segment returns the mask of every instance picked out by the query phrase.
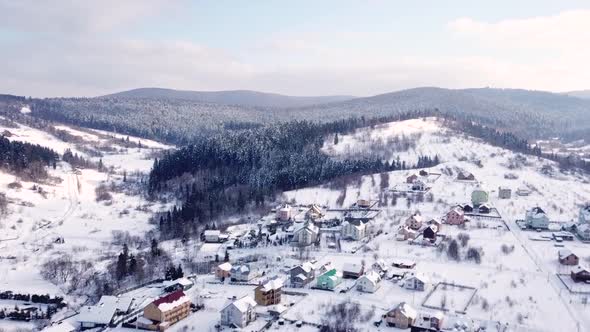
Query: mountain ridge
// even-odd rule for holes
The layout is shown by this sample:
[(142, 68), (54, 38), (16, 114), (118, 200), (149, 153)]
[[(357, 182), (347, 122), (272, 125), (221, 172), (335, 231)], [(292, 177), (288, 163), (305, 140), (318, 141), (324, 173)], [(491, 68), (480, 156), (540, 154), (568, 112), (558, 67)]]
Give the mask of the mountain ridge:
[(155, 87), (147, 87), (122, 91), (98, 97), (99, 98), (129, 98), (152, 99), (175, 99), (227, 105), (236, 105), (256, 107), (299, 107), (311, 105), (338, 102), (355, 98), (356, 97), (343, 95), (325, 96), (294, 96), (250, 90), (231, 90), (209, 91), (180, 90)]

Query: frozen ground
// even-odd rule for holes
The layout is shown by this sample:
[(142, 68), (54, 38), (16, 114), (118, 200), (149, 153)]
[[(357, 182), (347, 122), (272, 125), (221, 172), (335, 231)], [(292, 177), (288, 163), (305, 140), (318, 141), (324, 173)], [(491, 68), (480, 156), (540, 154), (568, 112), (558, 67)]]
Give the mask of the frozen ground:
[[(466, 312), (466, 317), (507, 323), (517, 331), (590, 331), (590, 316), (583, 296), (569, 294), (555, 273), (568, 273), (569, 269), (556, 264), (557, 250), (553, 242), (532, 241), (531, 237), (539, 234), (520, 230), (515, 223), (515, 219), (522, 219), (526, 210), (539, 204), (554, 221), (568, 221), (577, 219), (580, 205), (590, 201), (590, 188), (586, 175), (560, 173), (552, 162), (528, 156), (521, 156), (445, 129), (434, 119), (420, 119), (387, 124), (340, 137), (336, 146), (331, 139), (324, 146), (325, 151), (336, 157), (360, 152), (378, 140), (388, 142), (395, 137), (410, 136), (418, 140), (415, 146), (401, 152), (384, 149), (380, 152), (386, 160), (399, 158), (413, 164), (420, 155), (438, 155), (443, 163), (427, 171), (443, 174), (427, 183), (431, 190), (421, 200), (399, 196), (394, 201), (391, 189), (416, 171), (401, 171), (372, 175), (284, 193), (284, 199), (302, 204), (316, 203), (333, 207), (348, 206), (360, 198), (379, 200), (382, 212), (374, 222), (381, 234), (372, 238), (355, 253), (339, 252), (324, 245), (305, 254), (340, 270), (345, 263), (371, 263), (382, 258), (390, 265), (394, 259), (410, 259), (418, 262), (415, 271), (424, 273), (431, 281), (424, 292), (404, 289), (393, 279), (385, 279), (375, 294), (364, 294), (353, 288), (344, 293), (304, 289), (307, 296), (296, 297), (284, 318), (318, 324), (328, 305), (349, 300), (361, 304), (364, 320), (357, 325), (363, 330), (394, 330), (386, 327), (374, 328), (371, 322), (403, 300), (423, 311), (422, 302), (437, 282), (455, 283), (476, 288), (477, 292)], [(112, 206), (96, 202), (93, 188), (109, 179), (120, 183), (122, 170), (147, 171), (151, 165), (148, 155), (168, 147), (142, 139), (142, 149), (119, 146), (107, 137), (115, 134), (76, 128), (58, 127), (90, 143), (81, 146), (93, 148), (103, 140), (118, 147), (102, 157), (105, 164), (116, 168), (112, 175), (91, 170), (74, 171), (66, 164), (60, 163), (52, 175), (60, 180), (42, 184), (47, 198), (30, 190), (34, 183), (22, 182), (22, 189), (8, 189), (15, 176), (0, 174), (0, 191), (6, 192), (10, 200), (10, 213), (0, 227), (0, 290), (13, 287), (59, 293), (60, 288), (43, 281), (38, 274), (38, 265), (52, 255), (64, 252), (74, 252), (81, 257), (100, 261), (101, 255), (118, 249), (109, 246), (114, 231), (142, 234), (152, 228), (146, 221), (152, 211), (162, 207), (150, 205), (139, 196), (115, 192)], [(397, 229), (407, 216), (418, 210), (428, 219), (443, 216), (453, 204), (469, 202), (471, 193), (478, 185), (490, 192), (490, 201), (504, 220), (473, 220), (464, 228), (444, 224), (441, 233), (448, 237), (456, 237), (461, 233), (470, 234), (468, 244), (460, 249), (461, 261), (452, 260), (435, 247), (419, 246), (395, 239)], [(172, 331), (214, 331), (219, 318), (219, 309), (233, 296), (253, 295), (253, 286), (221, 285), (207, 283), (213, 279), (211, 275), (200, 278), (189, 294), (193, 299), (202, 295), (207, 308), (171, 328)], [(257, 266), (269, 276), (284, 275), (298, 260), (299, 252), (286, 245), (229, 250), (232, 262), (241, 257), (259, 255)], [(18, 134), (14, 139), (45, 143), (60, 149), (79, 147), (22, 125), (18, 130), (6, 128)], [(198, 245), (202, 250), (193, 257), (224, 257), (225, 245)], [(590, 245), (576, 241), (563, 243), (588, 263)], [(468, 247), (477, 248), (483, 253), (480, 264), (464, 259)], [(461, 169), (475, 174), (476, 182), (456, 182), (456, 175)], [(512, 199), (499, 200), (497, 190), (500, 185), (513, 189)], [(282, 331), (315, 331), (309, 324), (301, 329), (289, 325), (278, 329)], [(533, 192), (527, 197), (515, 196), (514, 191), (520, 187), (527, 187)], [(258, 228), (254, 224), (231, 227), (236, 233)], [(453, 311), (462, 298), (448, 293), (446, 301), (454, 301)], [(555, 169), (551, 176), (539, 171), (544, 164)], [(53, 237), (64, 237), (65, 244), (52, 244)], [(516, 174), (518, 179), (504, 179), (504, 173)], [(355, 281), (346, 281), (341, 289), (353, 286)], [(436, 295), (435, 302), (442, 302), (442, 295)], [(264, 322), (262, 317), (252, 328)], [(115, 139), (127, 138), (119, 135)]]
[[(62, 294), (60, 288), (43, 280), (39, 274), (39, 266), (48, 259), (67, 253), (74, 255), (76, 259), (85, 259), (95, 262), (95, 267), (100, 268), (102, 260), (110, 254), (120, 250), (111, 246), (114, 234), (142, 235), (154, 227), (147, 222), (154, 211), (163, 208), (157, 204), (148, 202), (130, 184), (140, 180), (149, 170), (152, 164), (152, 155), (170, 147), (153, 141), (141, 140), (142, 147), (127, 148), (123, 143), (119, 144), (120, 136), (104, 132), (95, 133), (90, 130), (65, 126), (55, 126), (57, 130), (65, 131), (79, 138), (72, 143), (40, 130), (19, 124), (17, 129), (0, 127), (0, 133), (7, 129), (11, 134), (10, 139), (48, 146), (61, 154), (68, 148), (82, 156), (95, 162), (102, 160), (109, 172), (100, 172), (94, 169), (73, 169), (68, 163), (58, 162), (56, 170), (49, 168), (50, 178), (39, 183), (24, 181), (4, 172), (0, 172), (0, 192), (5, 192), (9, 202), (7, 215), (0, 220), (0, 291), (9, 290), (28, 293), (51, 294)], [(113, 199), (97, 202), (95, 189), (102, 184), (120, 189), (110, 190)], [(123, 171), (127, 171), (128, 184), (123, 183)], [(130, 136), (129, 141), (136, 144), (140, 140)], [(54, 242), (61, 237), (65, 243)], [(42, 193), (32, 187), (42, 187)], [(102, 156), (87, 151), (101, 152)], [(1, 329), (4, 321), (0, 321)]]

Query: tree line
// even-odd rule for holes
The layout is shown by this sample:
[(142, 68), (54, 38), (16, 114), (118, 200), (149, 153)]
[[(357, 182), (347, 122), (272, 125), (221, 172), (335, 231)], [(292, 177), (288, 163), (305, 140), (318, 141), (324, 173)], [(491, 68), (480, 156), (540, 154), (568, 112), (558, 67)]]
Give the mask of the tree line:
[[(320, 124), (307, 121), (296, 121), (237, 131), (231, 131), (205, 138), (155, 160), (149, 178), (149, 193), (154, 196), (170, 194), (181, 200), (182, 204), (161, 215), (159, 219), (160, 229), (165, 236), (178, 237), (190, 235), (223, 214), (240, 213), (248, 206), (261, 207), (278, 193), (303, 187), (317, 185), (345, 175), (377, 173), (402, 169), (403, 165), (398, 161), (389, 162), (374, 158), (334, 160), (320, 150), (326, 137), (334, 133), (344, 134), (358, 128), (401, 119), (400, 116), (376, 119), (355, 118)], [(407, 167), (429, 167), (438, 163), (438, 157), (421, 156), (418, 165), (411, 165)], [(406, 118), (418, 115), (407, 113)]]
[(48, 148), (33, 144), (16, 141), (11, 141), (4, 136), (0, 136), (0, 168), (13, 172), (28, 179), (35, 179), (42, 178), (47, 176), (45, 166), (55, 165), (59, 155), (54, 151)]

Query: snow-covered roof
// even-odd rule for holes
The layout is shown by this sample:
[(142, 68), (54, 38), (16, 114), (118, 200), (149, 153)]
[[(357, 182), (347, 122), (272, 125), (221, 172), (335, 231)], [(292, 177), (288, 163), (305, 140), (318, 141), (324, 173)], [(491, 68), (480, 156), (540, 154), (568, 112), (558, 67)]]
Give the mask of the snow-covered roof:
[(579, 265), (572, 269), (572, 272), (576, 274), (583, 273), (590, 273), (590, 269), (587, 266), (583, 265)]
[(232, 273), (238, 273), (243, 274), (250, 273), (250, 267), (247, 265), (236, 265), (236, 266), (231, 267)]
[(280, 304), (276, 304), (276, 305), (267, 306), (266, 308), (268, 312), (272, 312), (276, 313), (281, 314), (287, 310), (288, 308), (284, 305)]
[(408, 218), (408, 220), (414, 220), (418, 222), (422, 222), (423, 220), (423, 218), (421, 214), (419, 213), (414, 213), (413, 215)]
[(187, 278), (180, 278), (176, 280), (175, 281), (175, 282), (183, 286), (189, 286), (193, 285), (193, 282)]
[(311, 272), (311, 271), (316, 269), (315, 265), (311, 262), (306, 262), (302, 264), (301, 265), (302, 269), (306, 272)]
[(299, 274), (294, 277), (303, 281), (307, 280), (307, 277), (303, 274)]
[[(88, 306), (82, 307), (79, 314), (75, 319), (79, 322), (89, 322), (97, 324), (109, 324), (118, 309), (119, 310), (125, 311), (128, 309), (132, 299), (128, 298), (121, 298), (122, 302), (118, 303), (120, 299), (114, 296), (102, 296), (99, 302), (94, 306)], [(123, 307), (127, 306), (127, 308)]]
[(360, 264), (349, 263), (345, 263), (343, 266), (343, 270), (344, 272), (361, 273), (363, 269), (363, 266)]
[(372, 265), (378, 267), (380, 270), (385, 271), (388, 269), (386, 262), (382, 259), (379, 259)]
[(312, 223), (307, 222), (302, 224), (297, 228), (293, 230), (293, 232), (294, 234), (302, 231), (307, 231), (311, 233), (317, 233), (319, 232), (319, 228)]
[(222, 233), (218, 230), (205, 230), (204, 232), (204, 236), (218, 236)]
[(542, 217), (546, 215), (544, 211), (544, 210), (537, 206), (537, 207), (532, 208), (529, 212), (529, 215), (533, 218), (538, 218)]
[(230, 271), (232, 268), (232, 264), (228, 262), (224, 262), (226, 263), (223, 263), (219, 265), (218, 266), (219, 269), (225, 271)]
[(417, 316), (417, 312), (412, 306), (405, 302), (401, 302), (396, 308), (398, 310), (405, 316), (411, 318), (416, 318)]
[(559, 250), (558, 253), (559, 258), (562, 259), (566, 258), (571, 255), (573, 255), (573, 252), (571, 250), (564, 248)]
[(261, 285), (262, 287), (262, 291), (267, 292), (273, 290), (277, 290), (283, 287), (283, 280), (279, 278), (274, 278)]
[(408, 279), (416, 279), (422, 282), (423, 283), (428, 283), (429, 280), (427, 276), (424, 274), (420, 272), (416, 273), (414, 273), (409, 276)]
[(379, 283), (381, 279), (380, 275), (377, 272), (373, 271), (368, 271), (367, 273), (362, 276), (361, 275), (361, 279), (366, 279), (372, 283), (375, 284)]
[(246, 296), (242, 298), (232, 302), (225, 306), (222, 310), (226, 310), (225, 309), (230, 306), (233, 306), (243, 313), (247, 312), (249, 308), (253, 308), (256, 307), (256, 303), (252, 297), (250, 296)]
[(448, 212), (450, 213), (454, 212), (459, 215), (464, 215), (464, 212), (462, 207), (461, 206), (457, 206), (455, 207)]
[(159, 310), (163, 311), (163, 312), (171, 310), (177, 307), (191, 301), (184, 293), (184, 292), (179, 290), (162, 297), (154, 301), (153, 300), (153, 304), (157, 306)]

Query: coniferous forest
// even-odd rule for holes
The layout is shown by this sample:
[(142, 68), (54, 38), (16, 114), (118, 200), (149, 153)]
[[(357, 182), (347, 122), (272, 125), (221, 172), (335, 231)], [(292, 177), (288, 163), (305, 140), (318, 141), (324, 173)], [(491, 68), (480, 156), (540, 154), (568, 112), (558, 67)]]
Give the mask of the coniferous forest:
[[(171, 192), (183, 201), (182, 206), (176, 207), (159, 218), (160, 228), (163, 234), (175, 237), (188, 235), (214, 220), (220, 215), (226, 213), (230, 214), (242, 211), (248, 206), (263, 206), (266, 201), (274, 198), (275, 194), (288, 190), (315, 185), (346, 175), (375, 173), (402, 169), (402, 165), (395, 162), (389, 164), (378, 159), (336, 160), (330, 158), (320, 150), (326, 136), (333, 133), (345, 133), (359, 127), (377, 123), (378, 120), (350, 119), (330, 123), (320, 124), (304, 121), (297, 121), (238, 131), (230, 131), (207, 138), (168, 154), (155, 162), (149, 180), (149, 190), (152, 195)], [(410, 167), (429, 167), (438, 163), (438, 156), (422, 156), (417, 164)], [(388, 120), (384, 118), (378, 121)]]
[(55, 163), (58, 159), (58, 155), (53, 150), (37, 145), (15, 141), (11, 141), (4, 136), (0, 136), (0, 168), (4, 169), (30, 179), (38, 179), (46, 176), (45, 166), (55, 165)]

